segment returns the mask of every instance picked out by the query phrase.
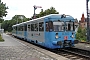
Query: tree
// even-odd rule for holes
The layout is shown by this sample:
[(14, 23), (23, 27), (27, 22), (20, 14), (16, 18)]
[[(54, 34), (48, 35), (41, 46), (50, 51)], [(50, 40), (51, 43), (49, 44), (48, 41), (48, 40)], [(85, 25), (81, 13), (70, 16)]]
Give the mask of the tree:
[(79, 27), (77, 32), (76, 35), (76, 39), (79, 39), (81, 41), (86, 41), (86, 29), (85, 28), (83, 29), (80, 27)]
[(11, 32), (12, 30), (12, 26), (16, 24), (17, 24), (17, 20), (19, 24), (20, 23), (23, 21), (24, 22), (30, 20), (30, 18), (27, 18), (23, 15), (16, 15), (14, 16), (13, 16), (11, 20), (6, 20), (1, 24), (3, 25), (1, 25), (4, 30), (7, 31)]
[(7, 9), (9, 8), (5, 6), (7, 5), (2, 2), (1, 1), (1, 0), (0, 1), (0, 19), (4, 17), (2, 16), (6, 16), (7, 14), (6, 8)]
[(51, 14), (58, 14), (60, 13), (56, 11), (54, 7), (51, 7), (51, 8), (44, 11), (43, 12), (43, 8), (39, 14), (36, 14), (37, 19), (38, 18), (44, 16)]
[[(23, 15), (17, 15), (13, 16), (11, 20), (5, 20), (2, 24), (2, 28), (6, 31), (7, 31), (11, 32), (12, 30), (12, 25), (16, 25), (15, 24), (23, 22), (28, 21), (33, 19), (33, 17), (29, 18), (27, 18)], [(51, 8), (44, 11), (43, 12), (43, 8), (39, 14), (36, 14), (36, 18), (37, 16), (38, 18), (46, 15), (53, 14), (58, 14), (58, 12), (54, 9), (56, 8), (52, 7)]]
[(18, 23), (25, 22), (27, 19), (24, 15), (16, 15), (12, 17), (12, 20), (15, 20), (17, 24)]
[(1, 18), (0, 20), (0, 24), (1, 23), (5, 20)]

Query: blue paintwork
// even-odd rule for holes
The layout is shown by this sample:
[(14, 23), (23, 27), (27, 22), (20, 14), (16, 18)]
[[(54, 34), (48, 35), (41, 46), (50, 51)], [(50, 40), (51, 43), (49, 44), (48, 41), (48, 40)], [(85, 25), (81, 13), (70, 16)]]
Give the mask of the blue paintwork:
[(27, 31), (24, 31), (24, 40), (28, 39), (27, 38)]
[(52, 15), (50, 16), (45, 18), (45, 21), (50, 21), (48, 20), (55, 21), (57, 19), (63, 21), (69, 21), (70, 20), (75, 21), (73, 17), (71, 16), (70, 16), (66, 18), (61, 18), (61, 15)]
[[(55, 36), (56, 32), (45, 32), (45, 47), (52, 48), (50, 49), (59, 48), (63, 48), (63, 46), (54, 45), (57, 44), (57, 41), (61, 41), (64, 42), (64, 36), (68, 36), (68, 40), (72, 40), (72, 42), (73, 43), (73, 41), (76, 39), (74, 38), (69, 37), (73, 34), (71, 33), (75, 31), (71, 31), (67, 32), (66, 31), (62, 32), (58, 32), (58, 36), (61, 38), (55, 39)], [(70, 16), (70, 17), (65, 18), (61, 18), (61, 16), (55, 15), (47, 17), (46, 17), (44, 21), (46, 22), (49, 21), (53, 21), (58, 20), (66, 22), (64, 21), (71, 21), (69, 20), (74, 21), (74, 18)], [(74, 34), (74, 36), (75, 36), (75, 35)], [(72, 44), (72, 45), (73, 45), (73, 44)]]
[[(60, 41), (64, 42), (64, 36), (67, 36), (69, 38), (66, 40), (71, 40), (72, 42), (72, 47), (74, 45), (73, 42), (75, 39), (75, 37), (73, 38), (69, 37), (73, 34), (71, 33), (76, 31), (68, 31), (58, 32), (58, 34), (59, 38), (57, 40), (55, 37), (56, 32), (46, 32), (45, 30), (46, 26), (45, 26), (45, 22), (49, 21), (53, 21), (58, 20), (66, 22), (64, 21), (70, 21), (70, 20), (74, 22), (75, 21), (73, 17), (71, 16), (65, 18), (61, 18), (61, 15), (50, 15), (52, 16), (45, 17), (44, 20), (44, 25), (45, 27), (44, 28), (44, 32), (45, 36), (44, 34), (45, 40), (44, 38), (45, 42), (41, 42), (37, 41), (39, 42), (35, 44), (38, 44), (44, 46), (48, 48), (54, 49), (55, 48), (63, 48), (63, 45), (61, 46), (56, 45), (58, 41)], [(28, 40), (26, 41), (30, 41), (31, 43), (31, 40), (32, 39), (29, 39), (25, 38), (27, 37), (28, 32), (26, 31), (24, 31), (24, 33), (25, 39), (26, 39)], [(21, 34), (18, 32), (16, 32), (16, 34)], [(36, 40), (32, 40), (33, 41), (34, 41)], [(75, 36), (75, 34), (73, 35)], [(68, 45), (68, 47), (69, 47), (69, 46)]]

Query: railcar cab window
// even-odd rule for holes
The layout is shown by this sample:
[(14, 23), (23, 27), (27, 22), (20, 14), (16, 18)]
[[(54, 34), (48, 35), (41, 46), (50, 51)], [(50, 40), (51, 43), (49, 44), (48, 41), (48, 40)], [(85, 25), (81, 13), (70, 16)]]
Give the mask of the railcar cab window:
[(74, 31), (75, 29), (74, 22), (66, 22), (66, 31)]
[(55, 21), (54, 23), (53, 21), (53, 25), (54, 31), (58, 31), (56, 32), (60, 31), (64, 31), (64, 22), (59, 21)]

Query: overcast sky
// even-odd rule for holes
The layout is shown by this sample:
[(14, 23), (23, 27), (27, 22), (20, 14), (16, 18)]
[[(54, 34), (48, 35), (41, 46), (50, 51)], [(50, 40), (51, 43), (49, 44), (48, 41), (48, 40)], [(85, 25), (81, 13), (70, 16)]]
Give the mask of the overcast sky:
[[(42, 9), (45, 10), (51, 7), (54, 7), (59, 13), (60, 14), (65, 14), (73, 16), (75, 18), (79, 19), (80, 21), (82, 13), (84, 13), (85, 14), (85, 18), (86, 16), (86, 0), (2, 0), (2, 2), (6, 3), (6, 5), (10, 8), (6, 11), (8, 11), (8, 15), (5, 17), (3, 18), (7, 20), (13, 19), (11, 18), (15, 15), (23, 15), (27, 17), (28, 18), (30, 18), (33, 14), (34, 10), (33, 7), (34, 5), (41, 6), (42, 6)], [(36, 10), (36, 14), (38, 14), (41, 10), (41, 8), (39, 8)], [(90, 1), (89, 3), (89, 9), (90, 7)]]

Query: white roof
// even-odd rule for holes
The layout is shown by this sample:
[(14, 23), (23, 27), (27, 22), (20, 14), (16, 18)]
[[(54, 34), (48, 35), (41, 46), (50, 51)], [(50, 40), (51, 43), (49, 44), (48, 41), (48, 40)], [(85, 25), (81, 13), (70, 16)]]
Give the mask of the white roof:
[(39, 20), (50, 16), (53, 15), (61, 15), (59, 14), (51, 14), (46, 16), (45, 16), (35, 19), (34, 19), (24, 22), (14, 25), (12, 27), (16, 26), (27, 23), (33, 21)]
[[(17, 26), (23, 24), (30, 22), (35, 21), (48, 17), (53, 15), (57, 15), (60, 16), (60, 14), (49, 14), (51, 15), (47, 15), (39, 18), (34, 19), (24, 22), (14, 25), (11, 27)], [(62, 14), (61, 13), (61, 15), (62, 15)]]

